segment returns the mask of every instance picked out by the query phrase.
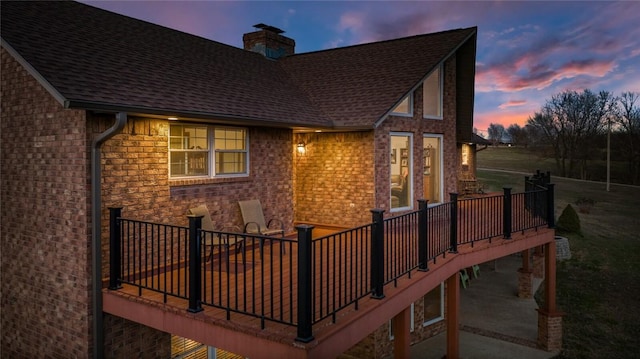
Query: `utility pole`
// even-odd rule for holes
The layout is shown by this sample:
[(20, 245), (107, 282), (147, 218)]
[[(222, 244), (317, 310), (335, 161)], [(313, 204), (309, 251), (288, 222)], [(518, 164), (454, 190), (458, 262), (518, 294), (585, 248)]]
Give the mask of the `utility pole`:
[(611, 125), (611, 118), (612, 117), (608, 116), (608, 121), (607, 146), (607, 164), (606, 185), (606, 191), (609, 192), (610, 190), (610, 145)]

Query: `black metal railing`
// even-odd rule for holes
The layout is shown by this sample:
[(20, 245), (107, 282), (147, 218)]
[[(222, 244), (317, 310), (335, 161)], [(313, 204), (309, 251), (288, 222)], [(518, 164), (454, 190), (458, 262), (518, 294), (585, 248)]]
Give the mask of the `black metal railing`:
[(199, 312), (206, 305), (224, 310), (228, 320), (233, 312), (259, 318), (263, 329), (268, 321), (297, 327), (298, 333), (296, 340), (303, 342), (313, 340), (312, 326), (329, 318), (335, 323), (338, 312), (348, 307), (358, 310), (359, 301), (366, 297), (382, 299), (386, 285), (396, 285), (402, 276), (410, 279), (415, 270), (427, 271), (430, 262), (436, 263), (438, 258), (457, 253), (458, 246), (499, 237), (510, 239), (512, 233), (545, 226), (552, 227), (555, 223), (553, 207), (554, 186), (545, 177), (523, 193), (512, 194), (510, 188), (504, 188), (504, 194), (459, 200), (454, 192), (450, 202), (429, 206), (425, 200), (420, 200), (418, 210), (384, 219), (384, 210), (372, 210), (372, 223), (313, 239), (313, 225), (297, 225), (297, 238), (259, 236), (251, 234), (202, 230), (200, 216), (189, 216), (189, 228), (122, 218), (121, 208), (110, 208), (110, 268), (109, 289), (116, 290), (126, 284), (136, 287), (139, 295), (145, 290), (163, 293), (165, 303), (169, 296), (188, 300), (188, 312)]

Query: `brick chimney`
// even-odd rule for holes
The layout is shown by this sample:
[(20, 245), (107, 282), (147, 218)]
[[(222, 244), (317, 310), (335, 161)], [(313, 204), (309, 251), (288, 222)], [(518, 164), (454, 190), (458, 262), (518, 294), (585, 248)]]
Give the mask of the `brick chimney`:
[(263, 55), (268, 58), (275, 59), (294, 54), (295, 46), (295, 42), (293, 39), (280, 35), (285, 32), (278, 28), (260, 23), (253, 26), (260, 30), (244, 34), (243, 37), (244, 49), (262, 54)]

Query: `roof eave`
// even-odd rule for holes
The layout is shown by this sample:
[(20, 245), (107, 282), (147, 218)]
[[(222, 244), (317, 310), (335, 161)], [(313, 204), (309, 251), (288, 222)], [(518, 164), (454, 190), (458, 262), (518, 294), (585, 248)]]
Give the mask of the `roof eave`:
[(218, 123), (233, 125), (285, 128), (306, 128), (331, 129), (332, 127), (328, 121), (326, 125), (321, 125), (305, 123), (296, 123), (288, 121), (276, 121), (269, 119), (259, 118), (221, 113), (213, 113), (196, 111), (174, 110), (169, 109), (138, 106), (123, 105), (80, 100), (67, 100), (67, 108), (80, 109), (90, 111), (112, 113), (125, 112), (132, 116), (166, 119), (170, 117), (175, 117), (184, 121), (214, 121)]

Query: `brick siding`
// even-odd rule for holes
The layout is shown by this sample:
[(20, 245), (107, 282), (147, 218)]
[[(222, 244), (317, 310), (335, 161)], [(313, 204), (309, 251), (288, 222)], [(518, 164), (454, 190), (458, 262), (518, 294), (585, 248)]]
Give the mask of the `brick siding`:
[(90, 202), (88, 186), (90, 166), (84, 112), (64, 109), (19, 63), (2, 48), (1, 53), (1, 85), (2, 101), (0, 121), (1, 151), (1, 249), (1, 311), (0, 318), (1, 356), (9, 358), (69, 357), (88, 358), (91, 352), (90, 263)]

